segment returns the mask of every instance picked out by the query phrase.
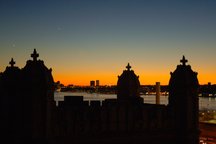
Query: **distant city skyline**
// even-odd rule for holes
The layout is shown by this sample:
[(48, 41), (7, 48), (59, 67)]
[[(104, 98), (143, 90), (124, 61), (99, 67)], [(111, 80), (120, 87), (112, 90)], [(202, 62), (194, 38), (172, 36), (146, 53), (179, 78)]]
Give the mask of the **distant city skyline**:
[(89, 80), (100, 80), (100, 85), (116, 85), (118, 77), (129, 63), (139, 78), (141, 85), (155, 84), (157, 81), (164, 85), (168, 84), (170, 77), (170, 71), (175, 70), (177, 64), (180, 64), (180, 60), (184, 54), (191, 68), (198, 73), (199, 84), (216, 83), (216, 31), (215, 27), (216, 23), (216, 1), (210, 0), (187, 0), (189, 1), (166, 0), (162, 1), (158, 0), (149, 1), (135, 0), (111, 0), (107, 1), (95, 0), (76, 0), (72, 1), (60, 0), (31, 1), (23, 0), (8, 1), (4, 0), (0, 2), (0, 16), (1, 20), (0, 27), (0, 72), (3, 72), (13, 57), (16, 62), (15, 66), (23, 68), (27, 60), (33, 59), (30, 57), (35, 47), (40, 55), (38, 58), (44, 61), (48, 68), (52, 68), (52, 73), (55, 81), (59, 81), (64, 84), (85, 85), (89, 85)]

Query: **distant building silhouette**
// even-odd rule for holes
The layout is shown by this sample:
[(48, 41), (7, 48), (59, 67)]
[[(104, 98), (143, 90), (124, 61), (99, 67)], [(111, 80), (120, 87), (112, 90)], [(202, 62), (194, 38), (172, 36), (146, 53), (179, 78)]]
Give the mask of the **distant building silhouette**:
[(100, 85), (100, 84), (99, 80), (96, 80), (96, 87), (99, 87)]
[(2, 115), (1, 121), (1, 131), (3, 134), (3, 139), (10, 143), (22, 144), (23, 143), (33, 143), (38, 144), (42, 143), (53, 144), (66, 144), (73, 143), (77, 144), (86, 143), (100, 143), (109, 144), (114, 143), (129, 144), (133, 143), (160, 144), (164, 143), (173, 144), (198, 144), (199, 133), (198, 124), (198, 86), (197, 73), (193, 72), (190, 66), (186, 64), (185, 56), (181, 61), (183, 65), (178, 65), (176, 70), (171, 75), (169, 86), (169, 106), (157, 104), (146, 104), (139, 95), (140, 83), (139, 78), (134, 72), (129, 64), (118, 79), (117, 86), (117, 99), (107, 99), (100, 103), (100, 101), (84, 101), (82, 96), (65, 96), (64, 101), (60, 101), (56, 107), (54, 100), (54, 84), (52, 74), (52, 70), (47, 68), (42, 61), (37, 59), (39, 55), (35, 49), (31, 56), (34, 60), (28, 60), (25, 67), (21, 69), (14, 67), (15, 63), (12, 58), (10, 65), (3, 73), (0, 73), (0, 88), (1, 92), (0, 111)]
[(90, 85), (91, 87), (95, 87), (95, 81), (93, 79), (91, 82), (90, 80)]

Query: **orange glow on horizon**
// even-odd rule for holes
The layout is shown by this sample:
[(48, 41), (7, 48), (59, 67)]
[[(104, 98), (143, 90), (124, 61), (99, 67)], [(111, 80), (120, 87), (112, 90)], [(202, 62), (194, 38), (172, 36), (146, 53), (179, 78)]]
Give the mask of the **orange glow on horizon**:
[(199, 83), (200, 85), (207, 84), (209, 83), (207, 82), (211, 82), (211, 84), (216, 84), (216, 74), (210, 73), (206, 74), (202, 74), (204, 75), (198, 73), (198, 77)]
[[(108, 75), (102, 74), (100, 76), (98, 75), (74, 75), (70, 74), (66, 75), (66, 74), (63, 75), (59, 74), (55, 74), (57, 75), (53, 75), (55, 81), (59, 81), (66, 86), (70, 84), (84, 86), (89, 86), (91, 80), (98, 80), (100, 81), (100, 85), (116, 85), (118, 80), (118, 75), (114, 75), (106, 74)], [(143, 85), (153, 85), (157, 82), (159, 81), (161, 84), (162, 85), (167, 85), (169, 81), (169, 75), (161, 75), (147, 74), (149, 75), (141, 76), (141, 75), (139, 76), (140, 84)]]
[[(118, 80), (118, 75), (113, 74), (101, 74), (93, 75), (71, 74), (53, 74), (54, 79), (55, 83), (57, 81), (59, 81), (66, 86), (70, 84), (82, 86), (89, 86), (91, 80), (98, 80), (100, 81), (100, 85), (116, 85)], [(162, 86), (163, 85), (167, 85), (169, 84), (170, 74), (166, 74), (146, 73), (142, 75), (139, 75), (140, 84), (143, 85), (155, 85), (156, 82), (160, 82)], [(209, 82), (213, 83), (211, 84), (216, 84), (216, 81), (215, 74), (198, 74), (198, 78), (200, 86), (201, 85), (206, 84)]]
[[(54, 64), (58, 64), (54, 67), (52, 63), (44, 63), (49, 69), (50, 65), (53, 69), (52, 74), (55, 82), (59, 81), (66, 86), (70, 84), (84, 86), (89, 86), (91, 80), (99, 80), (101, 85), (116, 85), (118, 80), (118, 75), (121, 75), (127, 63), (126, 64), (122, 62), (122, 63), (118, 64), (106, 63), (106, 66), (102, 67), (99, 65), (83, 65), (85, 64), (80, 65), (76, 65), (76, 67), (65, 67), (65, 65), (70, 65), (64, 63), (64, 65), (56, 63)], [(145, 64), (137, 62), (132, 63), (132, 69), (138, 77), (139, 75), (139, 80), (141, 85), (155, 85), (156, 82), (160, 82), (162, 86), (163, 85), (168, 85), (170, 77), (170, 71), (173, 72), (175, 71), (176, 67), (179, 63), (178, 58), (176, 61), (168, 65), (157, 65), (150, 63)], [(189, 63), (191, 65), (194, 72), (198, 72), (198, 79), (200, 85), (211, 83), (212, 84), (216, 84), (216, 68), (207, 63), (202, 64), (198, 61)], [(5, 71), (5, 67), (8, 66), (8, 62), (5, 62), (5, 66), (0, 67), (0, 71), (3, 72)], [(15, 65), (21, 68), (25, 66), (25, 63), (20, 63)]]

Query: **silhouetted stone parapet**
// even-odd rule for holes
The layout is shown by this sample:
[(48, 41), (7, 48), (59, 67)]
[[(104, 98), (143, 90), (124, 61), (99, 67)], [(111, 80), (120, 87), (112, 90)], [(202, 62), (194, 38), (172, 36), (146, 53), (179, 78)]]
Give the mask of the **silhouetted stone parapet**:
[(118, 101), (124, 101), (122, 102), (133, 101), (141, 101), (143, 102), (140, 97), (140, 96), (139, 92), (140, 88), (139, 76), (136, 75), (132, 69), (131, 71), (131, 67), (128, 62), (127, 69), (128, 70), (124, 70), (122, 74), (118, 77), (117, 88), (117, 97)]
[(1, 122), (1, 133), (3, 137), (3, 138), (8, 136), (9, 134), (11, 138), (12, 139), (16, 139), (20, 137), (21, 135), (19, 130), (21, 129), (21, 123), (22, 121), (21, 116), (22, 110), (20, 106), (21, 104), (21, 96), (20, 92), (21, 84), (21, 78), (20, 80), (21, 71), (18, 67), (14, 66), (15, 64), (15, 60), (14, 62), (13, 57), (10, 62), (9, 61), (10, 66), (7, 66), (5, 71), (1, 74), (1, 82), (0, 86), (1, 92), (0, 102)]
[(171, 75), (169, 86), (169, 102), (168, 106), (164, 105), (143, 103), (143, 100), (139, 94), (140, 85), (139, 78), (134, 72), (129, 64), (118, 79), (117, 88), (117, 99), (107, 99), (101, 102), (99, 100), (85, 101), (83, 96), (65, 96), (64, 101), (60, 101), (57, 108), (54, 102), (54, 84), (52, 74), (52, 70), (47, 68), (42, 60), (38, 60), (39, 55), (35, 49), (31, 57), (34, 59), (27, 61), (26, 65), (22, 70), (15, 66), (15, 61), (11, 59), (10, 66), (2, 73), (0, 73), (0, 88), (1, 92), (0, 111), (2, 116), (0, 120), (1, 124), (1, 131), (5, 137), (10, 138), (8, 141), (19, 144), (26, 143), (32, 143), (37, 144), (41, 143), (58, 144), (65, 144), (74, 143), (78, 144), (89, 143), (106, 143), (104, 144), (119, 143), (123, 144), (132, 143), (145, 143), (160, 144), (164, 143), (175, 144), (198, 144), (198, 96), (197, 94), (199, 85), (196, 72), (193, 72), (190, 66), (186, 64), (187, 60), (183, 57), (181, 65), (178, 65), (176, 70)]
[[(185, 62), (181, 65), (178, 65), (176, 70), (173, 72), (171, 72), (171, 77), (169, 83), (169, 105), (172, 106), (176, 105), (180, 101), (184, 103), (186, 102), (186, 100), (193, 98), (193, 99), (198, 97), (197, 96), (199, 84), (197, 77), (197, 73), (192, 71), (191, 67), (190, 65), (186, 65)], [(184, 56), (183, 58), (182, 62), (184, 60)], [(180, 104), (182, 104), (181, 102)]]
[(83, 96), (64, 96), (64, 101), (65, 105), (69, 105), (74, 106), (78, 105), (79, 106), (83, 104)]
[(173, 72), (171, 72), (171, 77), (169, 83), (169, 103), (168, 105), (170, 116), (173, 122), (173, 126), (178, 130), (179, 136), (182, 136), (185, 140), (184, 144), (185, 143), (190, 143), (185, 139), (196, 139), (189, 142), (192, 143), (197, 143), (198, 139), (198, 113), (199, 109), (198, 102), (198, 91), (199, 83), (197, 77), (197, 73), (193, 71), (192, 70), (190, 65), (186, 65), (187, 60), (186, 60), (184, 56), (183, 55), (183, 59), (181, 61), (182, 64), (177, 66), (177, 69)]

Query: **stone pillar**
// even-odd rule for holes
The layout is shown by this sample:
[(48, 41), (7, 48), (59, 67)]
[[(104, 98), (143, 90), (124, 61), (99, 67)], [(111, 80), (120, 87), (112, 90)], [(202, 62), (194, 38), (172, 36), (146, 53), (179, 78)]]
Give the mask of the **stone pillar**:
[(156, 104), (160, 104), (160, 82), (156, 82)]

